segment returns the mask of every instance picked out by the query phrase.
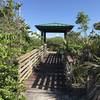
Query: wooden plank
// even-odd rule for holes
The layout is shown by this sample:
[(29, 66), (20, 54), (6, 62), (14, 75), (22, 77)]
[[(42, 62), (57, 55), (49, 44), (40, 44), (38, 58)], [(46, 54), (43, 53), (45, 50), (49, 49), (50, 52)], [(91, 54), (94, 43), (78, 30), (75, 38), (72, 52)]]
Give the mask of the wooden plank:
[(19, 76), (21, 77), (24, 76), (27, 71), (28, 73), (29, 68), (29, 64), (24, 71), (23, 69), (22, 73), (21, 71), (20, 74)]
[(18, 58), (19, 63), (25, 60), (36, 53), (37, 52), (39, 51), (37, 50), (33, 50), (33, 51), (21, 56), (21, 57)]
[(40, 52), (38, 51), (40, 50), (36, 49), (28, 53), (23, 55), (16, 60), (19, 60), (21, 62), (23, 60), (35, 54), (36, 53)]
[(28, 58), (23, 62), (21, 62), (19, 63), (20, 67), (24, 66), (25, 65), (32, 59), (34, 60), (38, 53), (37, 53), (32, 56)]
[(19, 72), (21, 72), (25, 69), (30, 65), (30, 62), (29, 62), (21, 68), (20, 67)]
[[(31, 65), (33, 67), (33, 65), (36, 65), (38, 61), (38, 58), (31, 60), (25, 65), (23, 67), (19, 69), (19, 72), (22, 74), (24, 72), (24, 68), (26, 70), (28, 69), (29, 65)], [(30, 62), (31, 62), (31, 63)], [(22, 71), (23, 71), (23, 72)], [(22, 73), (21, 72), (22, 72)]]
[(32, 74), (30, 73), (32, 70), (32, 65), (28, 65), (28, 67), (20, 74), (20, 78), (27, 76), (25, 75), (28, 74)]
[(31, 74), (31, 72), (27, 72), (27, 74), (26, 72), (24, 76), (20, 78), (20, 81), (26, 80)]

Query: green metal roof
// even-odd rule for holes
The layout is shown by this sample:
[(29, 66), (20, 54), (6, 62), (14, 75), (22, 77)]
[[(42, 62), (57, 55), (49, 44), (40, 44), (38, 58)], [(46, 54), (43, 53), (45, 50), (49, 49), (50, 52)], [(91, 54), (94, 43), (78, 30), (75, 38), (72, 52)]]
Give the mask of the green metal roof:
[(37, 29), (38, 29), (43, 32), (69, 32), (74, 26), (73, 25), (69, 25), (60, 23), (47, 23), (49, 24), (45, 24), (35, 25)]
[(49, 23), (45, 24), (39, 24), (42, 26), (68, 26), (70, 25), (59, 23)]

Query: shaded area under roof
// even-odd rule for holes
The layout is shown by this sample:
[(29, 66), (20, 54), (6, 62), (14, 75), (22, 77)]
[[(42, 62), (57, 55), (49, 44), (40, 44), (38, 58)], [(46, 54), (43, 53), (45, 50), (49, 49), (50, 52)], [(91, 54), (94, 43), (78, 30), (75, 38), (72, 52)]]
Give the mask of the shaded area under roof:
[(74, 26), (73, 25), (69, 25), (60, 23), (47, 23), (49, 24), (45, 24), (35, 25), (36, 28), (43, 32), (56, 32), (65, 33), (70, 31)]

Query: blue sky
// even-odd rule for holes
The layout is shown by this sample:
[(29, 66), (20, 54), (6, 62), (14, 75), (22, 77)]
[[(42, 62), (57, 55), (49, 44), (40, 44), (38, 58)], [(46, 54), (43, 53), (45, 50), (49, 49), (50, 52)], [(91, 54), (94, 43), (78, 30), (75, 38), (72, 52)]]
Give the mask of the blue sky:
[[(24, 4), (23, 5), (21, 9), (21, 16), (25, 19), (27, 24), (29, 24), (32, 30), (33, 31), (37, 31), (37, 29), (33, 26), (37, 24), (54, 23), (54, 22), (61, 23), (70, 24), (75, 25), (74, 29), (72, 29), (77, 31), (77, 25), (75, 23), (76, 17), (78, 12), (83, 11), (87, 14), (88, 14), (90, 20), (89, 24), (90, 28), (89, 31), (91, 31), (92, 25), (94, 23), (100, 21), (100, 0), (14, 0), (16, 1), (20, 1)], [(52, 36), (53, 35), (54, 37), (54, 34), (48, 34), (48, 36)]]

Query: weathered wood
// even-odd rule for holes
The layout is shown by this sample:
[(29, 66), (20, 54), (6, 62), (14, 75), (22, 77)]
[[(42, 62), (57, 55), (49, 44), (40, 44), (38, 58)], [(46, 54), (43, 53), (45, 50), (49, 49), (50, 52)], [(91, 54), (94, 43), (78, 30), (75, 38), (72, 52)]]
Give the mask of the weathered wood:
[(19, 64), (19, 70), (18, 68), (19, 76), (19, 80), (22, 81), (26, 79), (32, 74), (33, 68), (34, 67), (38, 65), (40, 63), (41, 59), (40, 59), (44, 52), (43, 47), (42, 45), (39, 49), (35, 49), (32, 51), (25, 54), (21, 56), (17, 59)]

